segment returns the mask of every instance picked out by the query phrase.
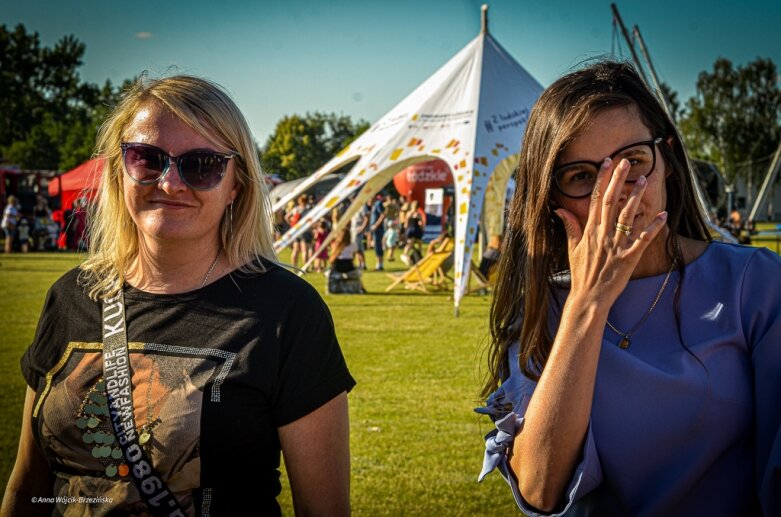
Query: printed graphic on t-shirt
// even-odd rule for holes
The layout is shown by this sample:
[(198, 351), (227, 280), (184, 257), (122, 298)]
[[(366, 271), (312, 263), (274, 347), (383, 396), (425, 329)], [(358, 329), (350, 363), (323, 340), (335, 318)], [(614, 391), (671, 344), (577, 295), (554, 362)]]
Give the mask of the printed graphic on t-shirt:
[[(44, 448), (63, 468), (56, 472), (54, 495), (63, 499), (73, 495), (100, 498), (99, 513), (107, 511), (112, 504), (132, 513), (148, 511), (140, 500), (112, 428), (106, 392), (118, 390), (121, 397), (129, 388), (121, 385), (119, 379), (103, 379), (102, 344), (71, 342), (54, 368), (48, 373), (46, 387), (35, 405), (34, 416), (42, 417), (41, 437)], [(133, 405), (139, 443), (187, 514), (194, 514), (192, 491), (201, 485), (200, 423), (204, 395), (214, 402), (220, 402), (220, 387), (234, 362), (235, 354), (217, 349), (174, 346), (146, 343), (129, 343)]]

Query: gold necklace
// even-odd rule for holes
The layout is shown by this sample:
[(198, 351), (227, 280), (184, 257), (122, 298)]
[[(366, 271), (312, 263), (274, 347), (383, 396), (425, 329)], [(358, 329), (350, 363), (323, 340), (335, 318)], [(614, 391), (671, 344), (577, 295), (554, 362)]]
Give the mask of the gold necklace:
[(608, 327), (622, 338), (618, 346), (622, 349), (628, 349), (631, 345), (631, 341), (630, 337), (646, 322), (655, 308), (666, 288), (672, 273), (674, 270), (677, 263), (677, 255), (672, 261), (671, 266), (653, 302), (640, 321), (629, 331), (625, 333), (619, 330), (607, 320), (606, 321)]

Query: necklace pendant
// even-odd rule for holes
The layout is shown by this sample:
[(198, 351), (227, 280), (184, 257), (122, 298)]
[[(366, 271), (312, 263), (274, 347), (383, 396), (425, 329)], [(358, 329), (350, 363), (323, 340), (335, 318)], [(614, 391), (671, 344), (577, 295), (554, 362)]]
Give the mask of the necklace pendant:
[(629, 348), (631, 344), (631, 341), (628, 336), (624, 336), (622, 340), (620, 342), (618, 346), (620, 348), (625, 350)]

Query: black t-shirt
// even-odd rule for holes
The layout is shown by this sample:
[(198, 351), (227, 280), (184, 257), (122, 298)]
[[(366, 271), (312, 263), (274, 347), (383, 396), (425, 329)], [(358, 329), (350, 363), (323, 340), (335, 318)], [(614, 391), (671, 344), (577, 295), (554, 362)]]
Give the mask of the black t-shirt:
[[(336, 338), (330, 313), (319, 295), (308, 283), (278, 266), (267, 264), (267, 272), (252, 275), (232, 273), (201, 289), (180, 295), (156, 295), (125, 286), (127, 330), (136, 427), (152, 435), (146, 447), (149, 458), (189, 515), (278, 515), (280, 446), (277, 428), (303, 417), (356, 384), (348, 370)], [(49, 291), (32, 345), (22, 358), (22, 370), (28, 384), (37, 392), (32, 418), (36, 437), (56, 477), (53, 495), (104, 498), (78, 512), (102, 514), (116, 506), (117, 514), (141, 512), (144, 508), (122, 462), (121, 453), (111, 431), (102, 378), (101, 304), (91, 301), (77, 284), (78, 270), (74, 269), (58, 280)]]

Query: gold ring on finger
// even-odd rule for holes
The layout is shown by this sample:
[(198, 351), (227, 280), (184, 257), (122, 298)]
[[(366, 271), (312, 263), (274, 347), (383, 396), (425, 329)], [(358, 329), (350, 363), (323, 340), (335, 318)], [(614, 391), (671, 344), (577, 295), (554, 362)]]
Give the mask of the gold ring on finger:
[(628, 225), (625, 225), (619, 222), (617, 222), (615, 226), (616, 230), (623, 233), (628, 236), (632, 230), (632, 226)]

